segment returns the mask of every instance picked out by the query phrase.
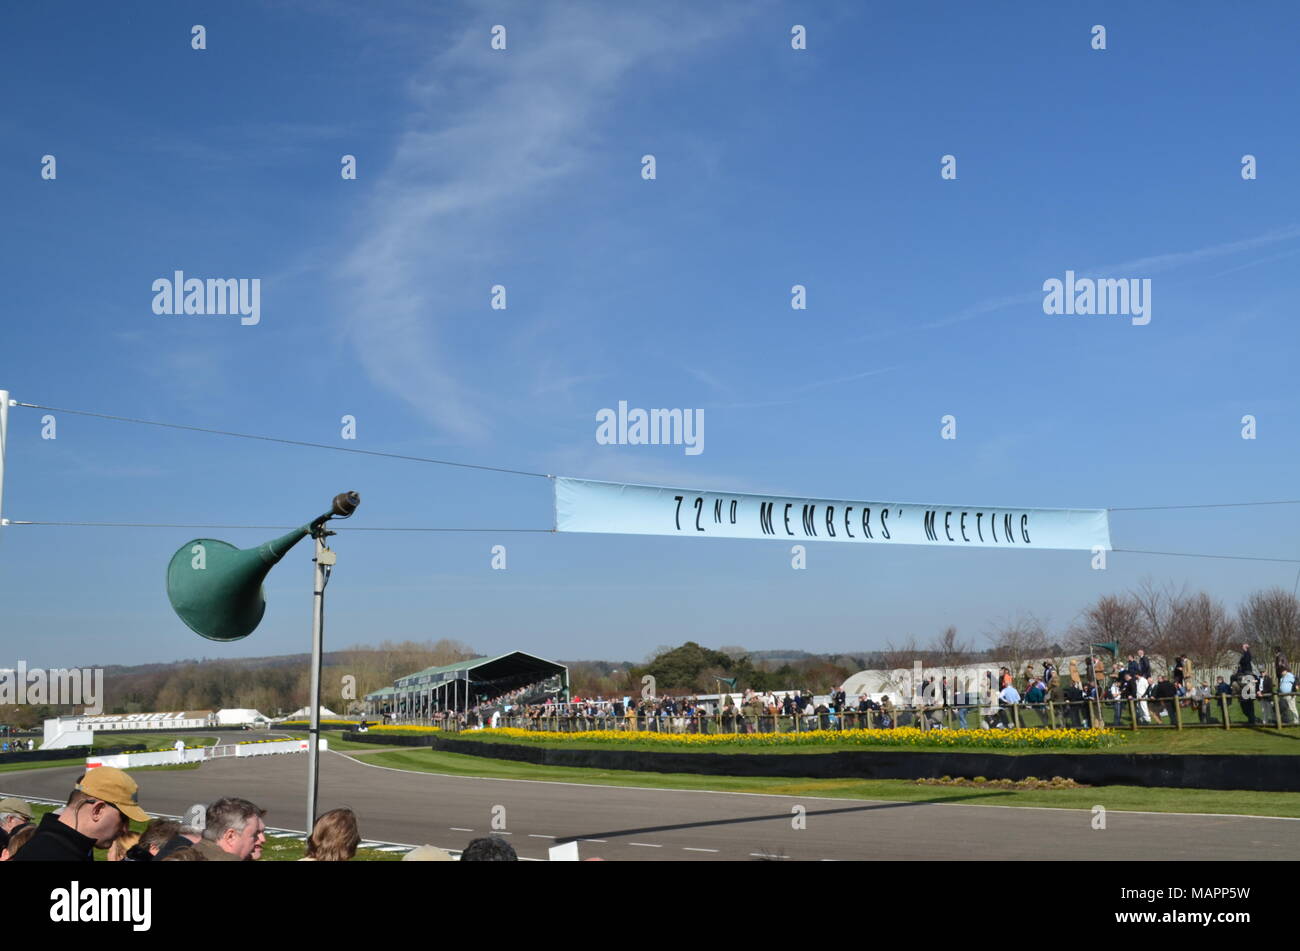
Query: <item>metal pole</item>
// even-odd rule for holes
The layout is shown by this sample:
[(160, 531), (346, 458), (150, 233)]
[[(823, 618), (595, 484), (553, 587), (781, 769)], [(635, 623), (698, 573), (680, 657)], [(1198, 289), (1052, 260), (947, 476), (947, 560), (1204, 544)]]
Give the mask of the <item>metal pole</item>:
[(10, 399), (8, 390), (0, 390), (0, 526), (7, 525), (7, 520), (3, 518), (3, 496), (5, 465), (5, 448), (7, 433), (7, 422)]
[(335, 563), (336, 554), (325, 546), (323, 529), (315, 533), (312, 664), (311, 671), (311, 706), (309, 726), (307, 820), (306, 832), (309, 836), (314, 829), (317, 808), (319, 753), (321, 686), (325, 568)]

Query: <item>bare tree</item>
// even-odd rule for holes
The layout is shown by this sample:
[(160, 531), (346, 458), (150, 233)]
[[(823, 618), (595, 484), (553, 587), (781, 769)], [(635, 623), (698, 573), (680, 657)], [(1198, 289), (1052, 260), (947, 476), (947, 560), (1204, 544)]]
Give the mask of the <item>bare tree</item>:
[(1118, 642), (1122, 649), (1142, 639), (1144, 628), (1144, 611), (1136, 598), (1130, 595), (1105, 595), (1083, 610), (1069, 632), (1069, 637), (1081, 653), (1092, 653), (1092, 644)]
[(1172, 599), (1164, 629), (1162, 654), (1169, 660), (1181, 654), (1190, 659), (1196, 679), (1208, 681), (1209, 671), (1228, 662), (1235, 645), (1239, 644), (1239, 632), (1237, 624), (1221, 603), (1204, 592), (1199, 592), (1194, 595), (1179, 595)]
[(999, 660), (1006, 660), (1013, 675), (1019, 678), (1028, 662), (1047, 657), (1051, 650), (1043, 623), (1032, 614), (1023, 614), (1004, 621), (985, 634)]
[[(1144, 608), (1134, 595), (1103, 595), (1088, 607), (1084, 609), (1069, 630), (1068, 636), (1078, 652), (1091, 656), (1099, 656), (1104, 662), (1107, 655), (1094, 649), (1093, 645), (1111, 642), (1119, 643), (1121, 652), (1135, 643), (1144, 642), (1145, 618)], [(1080, 672), (1085, 681), (1093, 678), (1093, 670), (1085, 669)], [(1117, 656), (1112, 660), (1123, 660)]]
[(941, 633), (935, 636), (931, 642), (928, 651), (935, 665), (941, 667), (954, 667), (969, 663), (973, 658), (973, 649), (971, 644), (962, 640), (958, 636), (956, 627), (950, 625)]
[(1136, 637), (1136, 647), (1145, 648), (1148, 653), (1155, 653), (1169, 660), (1182, 649), (1176, 634), (1171, 636), (1171, 626), (1174, 621), (1177, 607), (1188, 600), (1184, 587), (1175, 591), (1171, 584), (1158, 589), (1150, 579), (1145, 579), (1130, 596), (1138, 605), (1142, 621), (1141, 628)]
[(1242, 639), (1252, 644), (1253, 653), (1261, 666), (1272, 668), (1275, 654), (1280, 651), (1285, 662), (1294, 664), (1300, 651), (1300, 600), (1280, 586), (1251, 593), (1239, 608), (1238, 621)]
[[(913, 683), (911, 673), (915, 661), (919, 660), (919, 652), (914, 635), (909, 635), (906, 641), (897, 645), (893, 640), (889, 641), (879, 653), (883, 669), (891, 672), (891, 676), (881, 683), (883, 690), (897, 690), (906, 697), (911, 691), (920, 689), (920, 684)], [(892, 676), (892, 671), (903, 669), (910, 673), (900, 677)]]

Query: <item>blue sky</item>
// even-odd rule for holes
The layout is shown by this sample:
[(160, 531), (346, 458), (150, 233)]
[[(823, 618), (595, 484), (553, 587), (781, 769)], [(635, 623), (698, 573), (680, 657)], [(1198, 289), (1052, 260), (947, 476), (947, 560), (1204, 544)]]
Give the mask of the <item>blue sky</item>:
[[(138, 4), (125, 14), (96, 5), (27, 6), (10, 11), (0, 68), (6, 94), (0, 167), (6, 302), (0, 345), (0, 386), (26, 402), (582, 477), (836, 498), (1042, 506), (1121, 507), (1298, 498), (1295, 276), (1300, 254), (1294, 5), (1060, 3), (978, 6), (943, 3), (475, 4), (284, 2), (219, 8), (183, 2)], [(955, 624), (969, 639), (1022, 610), (1062, 631), (1091, 599), (1149, 580), (1205, 589), (1232, 607), (1250, 589), (1296, 582), (1296, 565), (1113, 553), (1106, 571), (1091, 571), (1088, 554), (810, 545), (807, 570), (792, 571), (788, 546), (764, 542), (583, 535), (354, 533), (339, 536), (326, 645), (452, 636), (488, 654), (516, 648), (558, 658), (634, 659), (687, 639), (761, 649), (865, 650)], [(358, 526), (550, 527), (548, 482), (58, 415), (58, 439), (41, 439), (41, 411), (11, 410), (5, 514), (9, 519), (284, 524), (306, 522), (344, 488), (362, 492)], [(226, 646), (197, 638), (171, 614), (162, 585), (168, 556), (197, 531), (9, 526), (0, 537), (0, 643), (16, 659), (49, 666), (285, 653), (309, 647), (311, 561), (305, 543), (268, 578), (268, 617), (250, 638)], [(1113, 514), (1115, 547), (1297, 558), (1297, 506)], [(1042, 283), (1067, 271), (1152, 279), (1152, 322), (1044, 315)], [(151, 282), (180, 268), (189, 276), (261, 279), (261, 321), (153, 314)], [(622, 400), (633, 406), (705, 409), (706, 447), (597, 445), (595, 413)], [(243, 548), (269, 532), (211, 532)], [(490, 570), (493, 544), (507, 545), (508, 570)], [(808, 287), (807, 310), (790, 309), (791, 285)], [(493, 284), (507, 286), (508, 309), (488, 307)], [(790, 49), (791, 25), (807, 27), (808, 49)], [(507, 50), (489, 48), (492, 25), (507, 26)], [(343, 414), (357, 417), (357, 441), (339, 438)], [(1258, 439), (1240, 439), (1242, 415), (1257, 416)], [(942, 155), (957, 156), (957, 180), (940, 179)], [(944, 414), (957, 417), (958, 439), (939, 439)], [(357, 180), (340, 178), (342, 155), (357, 156)], [(190, 49), (194, 23), (207, 27), (207, 50)], [(1258, 157), (1258, 180), (1241, 179), (1245, 153)], [(1092, 25), (1107, 27), (1107, 50), (1090, 48)], [(43, 155), (57, 157), (57, 180), (41, 180)], [(640, 177), (645, 153), (657, 157), (657, 180)]]

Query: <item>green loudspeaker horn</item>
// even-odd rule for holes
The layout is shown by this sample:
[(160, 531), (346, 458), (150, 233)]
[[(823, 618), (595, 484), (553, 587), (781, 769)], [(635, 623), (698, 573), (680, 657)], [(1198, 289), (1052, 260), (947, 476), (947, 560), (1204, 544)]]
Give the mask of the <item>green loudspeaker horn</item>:
[(194, 539), (182, 546), (171, 558), (167, 571), (167, 593), (172, 606), (183, 622), (195, 632), (209, 639), (226, 642), (238, 640), (254, 631), (264, 615), (266, 604), (262, 583), (269, 570), (299, 541), (311, 532), (312, 526), (304, 526), (252, 549), (238, 549), (226, 542), (213, 539)]

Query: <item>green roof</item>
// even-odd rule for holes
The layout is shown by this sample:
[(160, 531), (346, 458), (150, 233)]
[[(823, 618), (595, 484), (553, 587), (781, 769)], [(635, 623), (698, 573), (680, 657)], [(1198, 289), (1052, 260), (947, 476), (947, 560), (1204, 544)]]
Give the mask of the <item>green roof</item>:
[(514, 651), (493, 657), (479, 657), (447, 665), (426, 668), (409, 675), (397, 678), (394, 686), (399, 689), (408, 689), (423, 683), (441, 682), (451, 679), (451, 675), (458, 672), (473, 670), (521, 656), (539, 662), (541, 667), (551, 667), (557, 673), (565, 668), (561, 665), (518, 651)]

